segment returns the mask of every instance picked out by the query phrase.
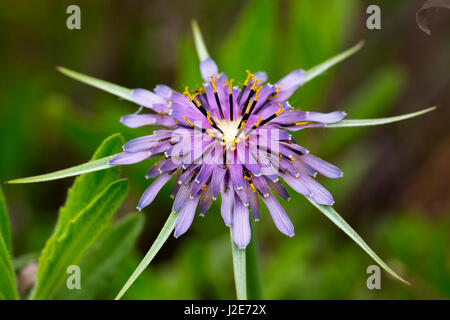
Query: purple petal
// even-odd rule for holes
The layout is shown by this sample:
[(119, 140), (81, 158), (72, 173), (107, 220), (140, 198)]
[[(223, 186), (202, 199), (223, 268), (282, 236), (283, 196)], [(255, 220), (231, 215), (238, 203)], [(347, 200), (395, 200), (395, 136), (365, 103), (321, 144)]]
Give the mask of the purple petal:
[(213, 76), (214, 76), (218, 74), (218, 68), (215, 62), (211, 58), (207, 58), (200, 63), (200, 70), (202, 77), (203, 78), (205, 82), (209, 82), (212, 75)]
[(151, 153), (147, 151), (143, 151), (143, 152), (130, 153), (126, 152), (121, 153), (109, 161), (110, 166), (111, 165), (127, 165), (137, 163), (146, 159), (150, 157)]
[(231, 226), (232, 224), (233, 218), (234, 198), (234, 191), (232, 188), (228, 188), (225, 192), (225, 188), (223, 183), (221, 186), (221, 194), (222, 198), (221, 207), (221, 215), (223, 219), (226, 226)]
[(127, 142), (123, 147), (124, 152), (134, 153), (148, 150), (158, 144), (160, 142), (154, 141), (154, 139), (150, 136), (146, 136), (142, 137), (136, 138)]
[(267, 81), (267, 73), (265, 72), (259, 71), (261, 72), (256, 72), (254, 75), (257, 80), (261, 80), (263, 83)]
[(232, 232), (233, 240), (237, 247), (241, 249), (245, 249), (249, 243), (251, 238), (251, 231), (249, 221), (249, 217), (248, 208), (243, 205), (240, 201), (236, 199), (235, 204), (232, 227)]
[(312, 112), (309, 111), (305, 112), (305, 121), (311, 121), (325, 123), (332, 123), (337, 122), (343, 119), (346, 115), (346, 113), (341, 111), (337, 111), (328, 113)]
[(263, 198), (263, 202), (264, 201), (270, 213), (275, 224), (280, 231), (290, 237), (294, 236), (294, 228), (292, 223), (285, 211), (273, 195), (272, 195), (267, 198)]
[(339, 178), (343, 177), (343, 173), (340, 169), (333, 165), (325, 161), (310, 154), (306, 154), (302, 156), (301, 157), (304, 163), (305, 163), (309, 166), (323, 175), (330, 178)]
[(244, 180), (243, 173), (243, 169), (242, 165), (238, 164), (232, 164), (228, 166), (231, 181), (234, 186), (235, 190), (242, 190), (243, 188)]
[(211, 192), (211, 188), (209, 187), (206, 191), (202, 193), (199, 204), (199, 215), (204, 216), (206, 213), (210, 208), (214, 200), (213, 200)]
[(155, 87), (154, 91), (156, 94), (166, 99), (167, 99), (171, 98), (173, 90), (169, 86), (161, 84), (159, 84)]
[(195, 179), (196, 184), (197, 183), (201, 183), (205, 181), (209, 178), (212, 173), (213, 169), (214, 169), (215, 165), (206, 164), (202, 164), (200, 170)]
[(324, 205), (332, 205), (334, 204), (334, 200), (332, 196), (325, 188), (312, 178), (309, 176), (303, 173), (301, 173), (298, 178), (299, 181), (310, 190), (311, 194), (308, 196), (318, 203)]
[(137, 104), (151, 109), (158, 113), (164, 112), (168, 112), (168, 107), (165, 107), (167, 100), (152, 92), (148, 90), (144, 89), (133, 89), (131, 95), (133, 101)]
[(262, 177), (253, 177), (252, 181), (253, 181), (255, 188), (260, 192), (263, 197), (267, 197), (270, 195), (270, 191), (267, 184), (266, 179)]
[(126, 126), (131, 128), (135, 128), (140, 127), (146, 125), (161, 125), (170, 127), (175, 125), (176, 123), (174, 119), (168, 116), (165, 116), (153, 114), (132, 114), (121, 117), (120, 122)]
[(284, 174), (280, 174), (280, 175), (290, 187), (300, 194), (307, 196), (309, 196), (311, 193), (310, 189), (298, 178), (294, 177), (288, 173)]
[(300, 69), (293, 71), (277, 82), (276, 85), (281, 86), (278, 95), (274, 97), (273, 101), (277, 102), (286, 100), (303, 84), (305, 76), (305, 72)]
[(258, 193), (252, 190), (250, 190), (248, 191), (248, 195), (250, 206), (251, 212), (254, 220), (257, 221), (259, 220), (260, 213), (260, 209), (259, 198)]
[(188, 230), (192, 223), (194, 218), (197, 205), (197, 204), (199, 200), (199, 196), (197, 196), (193, 199), (189, 199), (186, 201), (184, 206), (182, 207), (175, 224), (175, 229), (174, 236), (177, 238), (183, 234)]
[(190, 186), (183, 184), (179, 184), (180, 186), (178, 191), (175, 197), (172, 208), (172, 211), (175, 212), (179, 211), (183, 205), (185, 201), (188, 197), (190, 192)]
[(158, 193), (161, 189), (172, 177), (169, 173), (164, 173), (155, 180), (145, 191), (142, 195), (138, 204), (137, 208), (139, 211), (150, 204), (155, 198)]
[(224, 183), (224, 178), (226, 171), (227, 170), (219, 166), (216, 166), (213, 171), (213, 172), (210, 184), (213, 198), (215, 200), (221, 189), (221, 185), (225, 184)]
[(284, 186), (280, 181), (274, 182), (270, 179), (266, 179), (267, 183), (274, 192), (281, 197), (286, 200), (290, 200), (290, 196), (289, 196), (288, 192)]

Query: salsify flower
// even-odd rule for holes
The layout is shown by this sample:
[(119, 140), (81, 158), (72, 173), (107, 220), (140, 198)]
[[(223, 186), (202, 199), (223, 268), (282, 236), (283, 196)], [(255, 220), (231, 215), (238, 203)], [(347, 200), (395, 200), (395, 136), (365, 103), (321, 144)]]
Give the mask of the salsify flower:
[(126, 115), (120, 120), (124, 125), (134, 128), (146, 125), (158, 125), (168, 127), (150, 135), (133, 139), (124, 145), (123, 152), (109, 162), (113, 165), (124, 165), (137, 163), (151, 157), (163, 157), (147, 173), (146, 178), (158, 177), (143, 194), (137, 207), (139, 211), (150, 204), (164, 185), (174, 178), (174, 182), (171, 195), (174, 199), (172, 211), (179, 212), (175, 227), (175, 237), (179, 236), (186, 232), (192, 223), (197, 209), (202, 216), (206, 213), (215, 199), (221, 194), (221, 214), (226, 226), (231, 226), (234, 242), (240, 248), (246, 248), (251, 237), (249, 219), (249, 210), (256, 221), (260, 217), (259, 197), (265, 203), (277, 228), (291, 238), (294, 234), (294, 227), (285, 211), (276, 198), (274, 193), (285, 199), (290, 199), (282, 180), (299, 193), (322, 205), (332, 205), (334, 201), (332, 195), (314, 179), (318, 173), (330, 178), (343, 177), (342, 171), (335, 166), (310, 154), (308, 150), (297, 144), (288, 131), (297, 131), (311, 127), (319, 127), (342, 120), (346, 114), (340, 111), (325, 113), (295, 110), (287, 100), (304, 82), (305, 72), (298, 68), (274, 84), (267, 83), (267, 75), (262, 72), (252, 73), (246, 69), (247, 77), (241, 86), (235, 85), (236, 81), (219, 72), (216, 64), (210, 57), (200, 63), (200, 72), (205, 83), (193, 93), (187, 87), (182, 94), (165, 85), (157, 85), (153, 92), (143, 89), (132, 89), (132, 98), (134, 102), (154, 112), (151, 113)]
[[(185, 233), (191, 225), (198, 209), (200, 215), (205, 215), (220, 194), (221, 202), (221, 214), (225, 224), (230, 227), (234, 244), (232, 252), (237, 294), (239, 298), (245, 298), (245, 249), (251, 238), (250, 219), (258, 220), (260, 215), (260, 198), (264, 202), (277, 228), (291, 238), (294, 234), (293, 224), (275, 196), (289, 200), (289, 195), (284, 183), (305, 197), (353, 240), (390, 274), (404, 283), (408, 283), (391, 269), (367, 244), (357, 233), (331, 206), (334, 202), (332, 195), (314, 179), (318, 173), (329, 178), (339, 178), (344, 175), (339, 168), (309, 153), (307, 149), (297, 144), (289, 132), (314, 127), (347, 127), (381, 125), (411, 118), (433, 111), (435, 107), (393, 117), (374, 119), (342, 120), (346, 114), (340, 111), (325, 113), (297, 110), (289, 104), (288, 99), (303, 84), (319, 75), (362, 48), (362, 42), (305, 72), (301, 69), (295, 70), (274, 84), (268, 83), (265, 72), (248, 73), (241, 83), (220, 73), (215, 62), (209, 57), (198, 27), (194, 21), (193, 27), (196, 46), (200, 61), (200, 71), (204, 82), (202, 86), (190, 91), (187, 86), (183, 92), (178, 92), (165, 85), (157, 85), (153, 91), (142, 89), (129, 89), (64, 68), (57, 69), (70, 77), (136, 103), (141, 106), (137, 113), (124, 116), (120, 121), (125, 125), (132, 128), (155, 124), (166, 128), (132, 140), (124, 144), (122, 153), (94, 160), (81, 165), (47, 174), (7, 181), (11, 183), (26, 183), (53, 180), (108, 168), (112, 166), (133, 164), (154, 157), (162, 158), (146, 173), (146, 178), (156, 178), (142, 195), (137, 207), (140, 211), (152, 202), (165, 184), (174, 179), (171, 196), (174, 200), (172, 211), (157, 238), (146, 255), (115, 298), (120, 299), (154, 257), (174, 229), (176, 238)], [(152, 112), (140, 113), (144, 107)]]

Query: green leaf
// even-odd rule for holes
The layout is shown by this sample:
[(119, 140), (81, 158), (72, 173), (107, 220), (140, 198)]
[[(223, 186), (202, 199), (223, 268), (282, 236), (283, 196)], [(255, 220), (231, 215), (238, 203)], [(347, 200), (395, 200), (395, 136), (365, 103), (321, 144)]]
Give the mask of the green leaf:
[(69, 221), (64, 228), (59, 228), (47, 242), (42, 252), (39, 263), (36, 285), (33, 291), (32, 299), (47, 299), (51, 298), (61, 284), (67, 277), (66, 271), (68, 266), (77, 264), (80, 259), (86, 251), (94, 242), (109, 223), (111, 218), (120, 206), (126, 195), (128, 190), (128, 184), (127, 180), (119, 180), (112, 183), (108, 186), (89, 203), (85, 208)]
[(117, 96), (126, 100), (132, 101), (133, 103), (132, 96), (132, 90), (118, 85), (114, 84), (89, 76), (85, 75), (69, 69), (62, 67), (55, 68), (60, 72), (69, 77), (91, 86), (95, 87)]
[(307, 198), (310, 202), (343, 231), (354, 241), (376, 262), (387, 272), (395, 278), (408, 285), (410, 285), (410, 283), (402, 278), (398, 275), (381, 259), (355, 231), (331, 206), (326, 206), (318, 204), (310, 198)]
[(114, 274), (119, 264), (129, 252), (135, 243), (144, 226), (144, 215), (138, 214), (129, 214), (128, 216), (115, 223), (109, 228), (105, 232), (97, 242), (88, 251), (81, 261), (80, 266), (84, 276), (82, 278), (81, 290), (68, 290), (64, 287), (61, 288), (60, 293), (57, 297), (59, 299), (94, 299), (105, 290)]
[(206, 46), (204, 42), (200, 28), (196, 20), (192, 20), (191, 25), (192, 23), (192, 30), (193, 32), (195, 45), (197, 52), (198, 57), (200, 62), (201, 62), (209, 58), (209, 54), (207, 50)]
[(239, 249), (235, 244), (233, 240), (231, 227), (230, 229), (230, 237), (232, 250), (233, 264), (235, 284), (237, 299), (240, 300), (247, 300), (247, 289), (246, 268), (246, 249)]
[[(66, 202), (63, 207), (60, 208), (57, 229), (64, 227), (66, 223), (86, 207), (95, 196), (100, 193), (111, 183), (119, 178), (120, 172), (120, 167), (113, 167), (108, 170), (101, 172), (93, 172), (81, 175), (80, 177), (76, 178), (74, 184), (69, 190)], [(95, 152), (91, 160), (91, 162), (107, 158), (121, 151), (125, 141), (121, 134), (116, 134), (105, 139)]]
[(324, 73), (326, 71), (332, 67), (346, 59), (361, 49), (364, 45), (364, 41), (360, 41), (360, 42), (351, 48), (335, 56), (316, 66), (305, 72), (305, 76), (304, 83), (305, 83)]
[(16, 286), (15, 277), (12, 266), (10, 253), (4, 240), (2, 235), (0, 233), (0, 300), (8, 299), (7, 300), (17, 299), (18, 297)]
[(12, 254), (11, 233), (10, 226), (7, 209), (6, 203), (1, 187), (0, 190), (0, 235), (3, 239), (8, 250), (10, 254)]
[(408, 119), (419, 116), (432, 111), (436, 109), (436, 106), (428, 108), (415, 112), (398, 116), (384, 118), (372, 119), (343, 120), (335, 123), (331, 123), (324, 126), (328, 128), (347, 127), (370, 126), (381, 125), (396, 122)]
[(115, 298), (115, 300), (119, 300), (126, 292), (150, 263), (155, 256), (159, 251), (170, 235), (174, 229), (177, 216), (178, 216), (178, 212), (172, 212), (169, 216), (167, 220), (159, 234), (157, 238), (152, 245), (149, 250), (125, 284)]
[(5, 182), (9, 184), (30, 183), (40, 182), (47, 181), (56, 180), (68, 177), (76, 176), (81, 174), (86, 173), (107, 169), (113, 167), (109, 163), (110, 160), (116, 156), (116, 154), (96, 160), (92, 161), (76, 166), (70, 168), (57, 171), (52, 173), (35, 176), (30, 177), (11, 180)]

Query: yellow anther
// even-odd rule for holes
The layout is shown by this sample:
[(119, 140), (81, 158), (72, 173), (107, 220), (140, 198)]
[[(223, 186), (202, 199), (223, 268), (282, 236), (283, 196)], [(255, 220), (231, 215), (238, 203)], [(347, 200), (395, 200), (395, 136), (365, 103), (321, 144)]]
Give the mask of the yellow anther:
[(244, 86), (247, 86), (251, 78), (254, 78), (254, 75), (248, 70), (246, 70), (247, 76), (247, 77), (244, 83)]
[(250, 188), (253, 192), (257, 192), (257, 191), (253, 183), (250, 183)]
[(206, 131), (210, 138), (211, 137), (213, 139), (215, 139), (216, 138), (212, 132), (208, 129)]
[(192, 100), (192, 96), (189, 91), (189, 87), (187, 86), (186, 86), (184, 91), (183, 94), (183, 95), (187, 96), (190, 100)]
[(240, 127), (241, 130), (244, 130), (246, 122), (247, 121), (242, 121), (242, 123)]
[(295, 158), (292, 156), (291, 155), (290, 160), (293, 162), (295, 162)]
[(260, 92), (262, 88), (262, 85), (261, 85), (256, 88), (255, 101), (258, 101)]
[(184, 121), (185, 119), (186, 123), (192, 127), (194, 127), (194, 124), (190, 121), (188, 119), (185, 115), (184, 117)]
[(276, 115), (277, 116), (284, 111), (284, 110), (281, 103), (277, 104), (279, 105), (279, 110), (275, 113)]
[(174, 197), (171, 193), (170, 198), (173, 199), (174, 199)]
[(232, 92), (232, 83), (234, 80), (235, 79), (230, 79), (232, 80), (227, 81), (226, 85), (227, 83), (229, 86), (229, 93), (231, 96)]
[(208, 122), (212, 127), (214, 125), (213, 120), (212, 122), (211, 116), (209, 112), (207, 112), (207, 118)]
[(258, 127), (260, 124), (262, 119), (260, 115), (257, 121), (254, 125), (256, 127)]
[(217, 92), (217, 88), (216, 88), (214, 76), (211, 76), (211, 84), (213, 88), (213, 92), (215, 93)]
[(201, 189), (202, 191), (206, 191), (207, 187), (207, 186), (208, 185), (204, 184)]
[(252, 103), (252, 101), (250, 100), (246, 109), (245, 114), (248, 114), (250, 111)]
[(305, 125), (309, 123), (310, 122), (305, 121), (303, 122), (296, 122), (295, 124), (296, 126)]

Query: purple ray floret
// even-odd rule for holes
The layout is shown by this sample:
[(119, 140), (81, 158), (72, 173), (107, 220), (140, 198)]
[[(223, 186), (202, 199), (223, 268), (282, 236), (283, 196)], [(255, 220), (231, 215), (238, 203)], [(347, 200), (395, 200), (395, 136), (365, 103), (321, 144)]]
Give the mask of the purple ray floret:
[(134, 139), (124, 145), (123, 152), (111, 160), (112, 165), (132, 164), (154, 157), (163, 158), (148, 171), (146, 178), (157, 178), (143, 194), (137, 207), (140, 210), (152, 203), (159, 191), (174, 177), (174, 182), (171, 195), (174, 200), (173, 211), (178, 212), (174, 236), (179, 237), (187, 231), (192, 223), (198, 206), (200, 215), (204, 215), (220, 194), (221, 200), (221, 215), (226, 225), (231, 227), (234, 241), (239, 248), (246, 248), (251, 236), (249, 221), (251, 212), (254, 220), (259, 220), (259, 197), (263, 200), (277, 228), (291, 238), (294, 234), (294, 227), (287, 214), (275, 196), (290, 200), (283, 181), (297, 192), (323, 205), (332, 205), (334, 201), (332, 195), (314, 179), (318, 173), (329, 178), (339, 178), (344, 175), (338, 167), (310, 154), (308, 150), (297, 144), (286, 131), (296, 131), (311, 127), (319, 127), (342, 120), (346, 114), (340, 111), (325, 113), (294, 110), (286, 100), (304, 83), (305, 72), (298, 68), (274, 84), (266, 83), (267, 75), (262, 72), (253, 74), (247, 71), (247, 77), (241, 86), (233, 85), (234, 80), (228, 80), (225, 74), (219, 73), (217, 65), (210, 57), (201, 62), (200, 71), (205, 84), (193, 92), (186, 88), (182, 94), (164, 85), (158, 85), (153, 92), (143, 89), (134, 89), (131, 96), (134, 102), (152, 111), (151, 113), (139, 113), (123, 116), (120, 121), (128, 127), (135, 128), (147, 125), (156, 125), (167, 127), (150, 135)]

